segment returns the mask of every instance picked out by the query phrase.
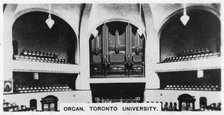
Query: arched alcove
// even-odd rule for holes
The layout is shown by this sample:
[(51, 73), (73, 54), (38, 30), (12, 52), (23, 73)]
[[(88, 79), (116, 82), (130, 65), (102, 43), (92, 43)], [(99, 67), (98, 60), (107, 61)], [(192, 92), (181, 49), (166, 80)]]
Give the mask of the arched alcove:
[(45, 21), (48, 17), (48, 13), (44, 12), (36, 11), (32, 11), (34, 12), (29, 12), (25, 14), (24, 14), (17, 18), (13, 25), (12, 31), (13, 35), (13, 45), (14, 55), (20, 55), (23, 51), (24, 50), (32, 51), (33, 52), (37, 51), (42, 52), (54, 53), (56, 54), (58, 59), (67, 59), (70, 63), (75, 64), (77, 63), (75, 59), (76, 52), (77, 46), (77, 40), (75, 32), (73, 30), (69, 24), (59, 17), (55, 15), (52, 14), (52, 18), (55, 22), (52, 28), (50, 30), (45, 22)]
[(199, 101), (200, 107), (200, 108), (204, 108), (207, 107), (207, 98), (205, 97), (200, 97), (199, 99), (200, 103)]
[(178, 54), (183, 52), (189, 50), (209, 49), (209, 52), (215, 53), (220, 52), (220, 41), (221, 43), (220, 36), (220, 21), (218, 17), (212, 13), (206, 10), (200, 9), (194, 9), (196, 8), (187, 10), (187, 14), (189, 15), (190, 19), (188, 22), (186, 26), (184, 26), (180, 20), (180, 18), (183, 14), (183, 12), (180, 12), (175, 15), (168, 20), (163, 26), (160, 35), (160, 61), (164, 61), (166, 58), (179, 56), (178, 55)]
[(90, 38), (89, 44), (90, 46), (90, 73), (91, 77), (121, 77), (140, 76), (144, 76), (145, 44), (145, 38), (143, 35), (139, 35), (137, 31), (139, 31), (137, 27), (129, 23), (120, 21), (113, 21), (111, 22), (105, 23), (97, 27), (97, 32), (95, 36), (93, 34)]
[(30, 107), (32, 110), (36, 110), (37, 108), (37, 100), (35, 99), (31, 99), (30, 102)]

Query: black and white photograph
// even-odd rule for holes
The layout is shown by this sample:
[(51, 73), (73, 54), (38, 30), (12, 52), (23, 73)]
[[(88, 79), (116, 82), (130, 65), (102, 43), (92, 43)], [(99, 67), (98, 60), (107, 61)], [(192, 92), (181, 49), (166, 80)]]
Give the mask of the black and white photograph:
[(143, 113), (148, 115), (152, 112), (156, 112), (170, 113), (174, 112), (181, 113), (207, 112), (222, 113), (223, 109), (222, 74), (222, 41), (221, 37), (222, 17), (222, 9), (223, 5), (221, 1), (207, 2), (152, 2), (148, 1), (122, 2), (112, 1), (108, 2), (88, 2), (82, 1), (78, 2), (72, 0), (68, 3), (62, 1), (58, 2), (7, 2), (6, 0), (1, 4), (2, 10), (2, 40), (0, 43), (2, 63), (2, 88), (2, 101), (1, 110), (3, 114), (21, 112), (30, 113), (60, 113), (67, 114), (66, 111), (73, 114), (89, 112), (98, 113), (103, 112), (107, 114), (119, 112), (126, 114), (136, 113), (141, 114)]

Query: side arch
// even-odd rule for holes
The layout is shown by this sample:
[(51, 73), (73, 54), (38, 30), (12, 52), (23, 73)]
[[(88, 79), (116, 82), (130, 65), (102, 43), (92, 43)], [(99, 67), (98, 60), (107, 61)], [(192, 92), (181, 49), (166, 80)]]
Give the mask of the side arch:
[[(167, 16), (162, 22), (159, 27), (158, 38), (160, 39), (161, 34), (163, 29), (167, 24), (168, 23), (172, 20), (172, 18), (179, 14), (183, 12), (184, 9), (182, 8), (180, 9), (179, 9)], [(209, 12), (213, 14), (220, 20), (220, 14), (216, 9), (206, 6), (189, 6), (185, 8), (188, 10), (186, 11), (197, 10), (201, 10)]]
[[(20, 11), (14, 15), (14, 18), (13, 25), (15, 21), (21, 16), (28, 13), (33, 12), (39, 12), (37, 11), (42, 12), (48, 13), (48, 9), (40, 8), (30, 8)], [(51, 10), (51, 14), (52, 14), (58, 17), (59, 18), (60, 18), (66, 22), (73, 30), (74, 31), (76, 36), (75, 36), (77, 39), (78, 42), (78, 35), (77, 37), (78, 32), (76, 31), (75, 30), (73, 26), (70, 22), (66, 20), (66, 18), (61, 15), (60, 14), (56, 12)]]

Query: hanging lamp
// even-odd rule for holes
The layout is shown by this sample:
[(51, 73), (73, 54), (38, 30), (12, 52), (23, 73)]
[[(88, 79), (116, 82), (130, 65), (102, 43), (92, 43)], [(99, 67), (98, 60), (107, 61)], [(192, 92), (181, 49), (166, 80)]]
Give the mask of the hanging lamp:
[(186, 26), (186, 25), (188, 22), (190, 18), (187, 14), (186, 9), (186, 7), (184, 3), (184, 10), (183, 14), (180, 19), (184, 26)]
[(51, 17), (51, 5), (49, 3), (48, 7), (50, 7), (48, 9), (49, 13), (48, 17), (45, 22), (46, 22), (46, 23), (50, 30), (52, 28), (55, 22)]

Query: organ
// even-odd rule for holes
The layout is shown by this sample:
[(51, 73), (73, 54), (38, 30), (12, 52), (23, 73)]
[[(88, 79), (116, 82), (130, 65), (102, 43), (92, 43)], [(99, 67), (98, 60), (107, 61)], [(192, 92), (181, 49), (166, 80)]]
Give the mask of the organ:
[[(90, 64), (91, 72), (90, 76), (93, 77), (144, 77), (144, 53), (145, 55), (144, 48), (145, 40), (144, 36), (140, 36), (137, 32), (137, 28), (129, 23), (124, 23), (126, 24), (122, 27), (118, 28), (112, 28), (112, 24), (115, 24), (119, 22), (110, 22), (111, 24), (104, 24), (99, 27), (98, 28), (99, 34), (95, 37), (92, 36), (90, 43)], [(111, 27), (112, 29), (109, 28)]]

